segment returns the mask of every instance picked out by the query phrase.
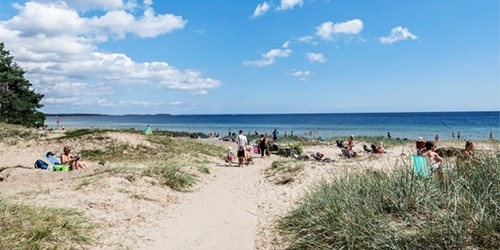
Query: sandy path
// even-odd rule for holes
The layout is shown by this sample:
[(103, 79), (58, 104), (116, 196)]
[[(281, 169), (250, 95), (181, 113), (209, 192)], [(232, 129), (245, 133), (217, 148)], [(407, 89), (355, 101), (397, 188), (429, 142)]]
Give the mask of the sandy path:
[(257, 226), (258, 195), (256, 190), (258, 190), (261, 164), (255, 164), (243, 168), (231, 167), (214, 167), (215, 178), (200, 189), (187, 195), (181, 203), (169, 207), (169, 216), (159, 223), (161, 228), (156, 231), (153, 237), (153, 244), (144, 248), (151, 249), (254, 249)]

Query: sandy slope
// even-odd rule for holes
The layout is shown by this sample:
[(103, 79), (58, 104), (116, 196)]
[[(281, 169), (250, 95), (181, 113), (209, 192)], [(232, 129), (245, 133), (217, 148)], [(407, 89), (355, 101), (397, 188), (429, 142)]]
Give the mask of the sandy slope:
[[(0, 183), (0, 195), (10, 197), (16, 201), (56, 207), (67, 207), (77, 209), (102, 226), (96, 233), (97, 241), (90, 249), (283, 249), (284, 245), (274, 230), (278, 218), (294, 207), (295, 203), (313, 186), (319, 182), (341, 177), (350, 172), (366, 169), (389, 169), (402, 161), (407, 162), (413, 144), (390, 148), (387, 153), (379, 155), (364, 153), (357, 159), (342, 159), (338, 148), (331, 145), (322, 145), (304, 148), (307, 153), (320, 152), (335, 161), (331, 163), (322, 163), (310, 160), (296, 163), (302, 165), (302, 170), (292, 182), (285, 185), (274, 184), (266, 171), (275, 160), (288, 160), (276, 155), (263, 158), (254, 154), (254, 164), (242, 168), (225, 166), (222, 160), (213, 158), (213, 163), (208, 166), (211, 173), (207, 175), (200, 175), (200, 182), (188, 193), (175, 192), (158, 184), (152, 178), (144, 177), (132, 181), (120, 176), (105, 176), (97, 175), (89, 179), (82, 178), (102, 171), (103, 167), (91, 162), (89, 169), (64, 173), (31, 169), (32, 162), (48, 149), (52, 150), (62, 147), (56, 142), (28, 143), (21, 142), (14, 145), (0, 144), (0, 161), (5, 166), (21, 165), (28, 168), (11, 168), (0, 173), (6, 179)], [(132, 145), (147, 145), (147, 141), (139, 135), (121, 134), (113, 134), (109, 137), (117, 143), (123, 142)], [(79, 142), (75, 151), (88, 148), (98, 148), (100, 144), (92, 142)], [(234, 147), (234, 143), (212, 140), (200, 140), (208, 143)], [(355, 148), (358, 152), (362, 152), (362, 143), (356, 143)], [(460, 148), (463, 143), (459, 143), (454, 145)], [(18, 155), (11, 152), (23, 152)]]

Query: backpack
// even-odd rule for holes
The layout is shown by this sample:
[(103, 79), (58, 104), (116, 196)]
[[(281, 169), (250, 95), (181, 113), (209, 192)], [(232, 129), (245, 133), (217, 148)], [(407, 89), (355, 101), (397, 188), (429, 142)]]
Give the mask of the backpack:
[(48, 169), (48, 164), (42, 160), (37, 160), (34, 165), (35, 168), (45, 169), (44, 170)]

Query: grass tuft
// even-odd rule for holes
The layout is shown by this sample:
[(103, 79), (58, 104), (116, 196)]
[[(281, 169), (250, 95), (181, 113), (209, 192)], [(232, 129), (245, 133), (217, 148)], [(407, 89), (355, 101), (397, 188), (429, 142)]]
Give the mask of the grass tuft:
[(179, 165), (175, 163), (165, 162), (151, 163), (143, 172), (143, 175), (158, 179), (161, 183), (167, 186), (176, 191), (188, 191), (191, 186), (195, 184), (196, 180), (196, 176), (183, 170)]
[(284, 161), (281, 160), (277, 161), (273, 161), (270, 167), (265, 170), (265, 174), (266, 178), (275, 184), (282, 185), (290, 183), (294, 181), (298, 175), (303, 169), (304, 167), (303, 163), (295, 161)]
[(0, 198), (0, 249), (77, 249), (91, 245), (93, 225), (90, 224), (87, 218), (78, 213), (73, 210), (24, 205), (9, 203), (7, 200)]

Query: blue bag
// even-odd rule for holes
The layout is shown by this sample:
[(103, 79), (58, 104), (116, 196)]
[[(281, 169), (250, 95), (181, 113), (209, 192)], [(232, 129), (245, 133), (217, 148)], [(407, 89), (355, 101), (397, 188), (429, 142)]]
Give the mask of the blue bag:
[(42, 160), (37, 160), (34, 165), (35, 168), (45, 169), (44, 170), (48, 169), (48, 164)]

